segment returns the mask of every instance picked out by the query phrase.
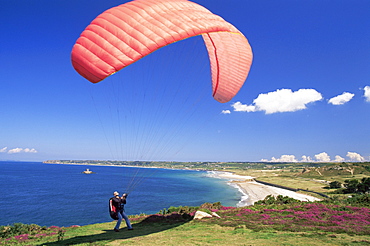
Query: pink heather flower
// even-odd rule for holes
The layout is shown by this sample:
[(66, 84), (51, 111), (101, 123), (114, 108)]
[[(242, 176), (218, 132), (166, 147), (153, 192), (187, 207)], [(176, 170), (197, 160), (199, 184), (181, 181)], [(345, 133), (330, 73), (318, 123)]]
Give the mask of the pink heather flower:
[(20, 234), (22, 235), (14, 236), (15, 239), (19, 241), (19, 242), (28, 240), (29, 239), (28, 236), (30, 235), (26, 234)]
[[(226, 221), (229, 218), (235, 219), (241, 223), (255, 227), (266, 225), (272, 225), (275, 229), (296, 231), (313, 230), (322, 230), (330, 232), (353, 232), (357, 234), (370, 234), (370, 209), (366, 208), (348, 207), (343, 207), (336, 205), (328, 205), (316, 203), (306, 203), (287, 209), (265, 209), (261, 211), (256, 211), (249, 209), (240, 209), (228, 212), (223, 216)], [(237, 220), (233, 214), (231, 213), (236, 212)], [(255, 216), (255, 214), (259, 214), (259, 216)]]
[(257, 212), (250, 209), (243, 209), (239, 211), (241, 212), (239, 213), (248, 214), (253, 214)]
[(262, 219), (270, 219), (270, 215), (266, 214), (261, 214)]
[(332, 218), (330, 219), (338, 221), (343, 221), (344, 219), (344, 217), (342, 216), (334, 216), (336, 215), (330, 217)]
[(332, 223), (339, 226), (340, 224), (341, 226), (341, 222), (337, 221), (331, 221), (331, 223)]

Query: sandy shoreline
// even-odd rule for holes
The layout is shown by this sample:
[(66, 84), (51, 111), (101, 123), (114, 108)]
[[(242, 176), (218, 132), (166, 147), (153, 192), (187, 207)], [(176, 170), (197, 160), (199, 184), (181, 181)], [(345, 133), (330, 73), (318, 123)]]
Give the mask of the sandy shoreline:
[(246, 206), (252, 205), (256, 202), (260, 200), (263, 200), (266, 196), (271, 195), (276, 196), (281, 195), (286, 196), (302, 201), (317, 201), (321, 200), (315, 197), (296, 192), (289, 190), (261, 184), (254, 181), (249, 181), (245, 182), (238, 182), (237, 184), (243, 192), (244, 193), (248, 196), (243, 203), (245, 207)]
[(240, 207), (243, 206), (249, 206), (260, 200), (263, 200), (266, 196), (271, 195), (276, 196), (281, 195), (286, 196), (302, 201), (317, 201), (321, 200), (315, 197), (296, 192), (289, 190), (284, 189), (262, 184), (258, 183), (254, 181), (254, 177), (237, 175), (231, 173), (225, 172), (213, 172), (211, 175), (217, 178), (228, 179), (231, 185), (236, 186), (240, 190), (243, 195), (240, 202), (236, 205)]
[[(258, 183), (254, 181), (255, 177), (238, 175), (234, 174), (230, 172), (218, 171), (207, 171), (209, 177), (224, 179), (228, 180), (230, 182), (228, 184), (233, 186), (239, 190), (242, 194), (240, 202), (237, 205), (238, 207), (249, 206), (260, 200), (263, 200), (266, 196), (271, 195), (276, 196), (281, 195), (286, 196), (302, 201), (320, 201), (318, 198), (289, 190), (284, 189), (262, 184)], [(104, 166), (110, 166), (121, 167), (116, 165), (105, 165), (95, 164), (71, 163), (68, 165), (81, 165)], [(150, 168), (160, 168), (158, 167), (148, 167), (126, 166), (120, 166), (123, 167)], [(62, 164), (60, 163), (49, 163), (52, 164)], [(171, 169), (169, 168), (163, 168), (166, 169)], [(190, 170), (188, 169), (182, 169), (185, 170)]]

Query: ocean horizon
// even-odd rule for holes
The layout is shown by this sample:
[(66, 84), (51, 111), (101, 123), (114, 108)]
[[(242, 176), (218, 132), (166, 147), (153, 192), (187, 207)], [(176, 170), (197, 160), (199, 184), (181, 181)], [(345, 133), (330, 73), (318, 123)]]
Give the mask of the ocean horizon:
[[(143, 214), (154, 214), (165, 208), (183, 206), (198, 206), (207, 202), (213, 203), (218, 202), (225, 206), (240, 206), (246, 197), (237, 186), (220, 177), (217, 172), (155, 168), (144, 168), (117, 166), (82, 165), (68, 164), (48, 164), (40, 162), (26, 162), (0, 161), (0, 183), (1, 187), (0, 202), (0, 225), (7, 225), (15, 223), (36, 224), (43, 226), (60, 226), (83, 225), (107, 222), (111, 221), (108, 211), (108, 201), (114, 190), (121, 194), (133, 189), (129, 194), (125, 208), (128, 215)], [(90, 169), (94, 174), (82, 174), (85, 169)]]

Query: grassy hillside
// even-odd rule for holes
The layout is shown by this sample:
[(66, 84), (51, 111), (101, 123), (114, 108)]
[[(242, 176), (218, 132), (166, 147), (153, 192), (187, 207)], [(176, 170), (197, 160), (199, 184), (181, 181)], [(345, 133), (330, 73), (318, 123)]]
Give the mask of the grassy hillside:
[(172, 245), (176, 246), (183, 245), (230, 245), (295, 245), (370, 245), (370, 240), (369, 236), (314, 232), (297, 232), (271, 231), (261, 231), (257, 232), (249, 229), (222, 226), (205, 224), (192, 221), (185, 223), (181, 223), (170, 225), (157, 224), (135, 225), (135, 230), (131, 231), (122, 230), (121, 232), (115, 233), (110, 229), (115, 225), (112, 223), (108, 223), (92, 225), (67, 230), (63, 240), (57, 241), (50, 238), (50, 242), (41, 241), (30, 245), (139, 245)]
[[(198, 208), (181, 207), (169, 209), (162, 214), (137, 216), (131, 218), (134, 228), (131, 232), (123, 227), (120, 232), (113, 232), (114, 222), (89, 225), (80, 227), (76, 226), (65, 228), (52, 227), (48, 228), (42, 228), (43, 234), (36, 230), (36, 226), (31, 227), (31, 231), (24, 233), (18, 228), (18, 235), (7, 236), (0, 240), (0, 245), (177, 245), (308, 245), (370, 245), (370, 209), (359, 205), (364, 204), (369, 205), (370, 195), (362, 195), (360, 199), (336, 203), (331, 202), (309, 203), (300, 202), (290, 198), (284, 197), (274, 198), (270, 197), (253, 206), (241, 208), (225, 207), (218, 203), (212, 204), (205, 204)], [(205, 218), (200, 220), (193, 219), (194, 212), (199, 209), (209, 212), (216, 212), (220, 217)], [(1, 227), (2, 233), (10, 228)], [(357, 203), (358, 207), (352, 206)]]

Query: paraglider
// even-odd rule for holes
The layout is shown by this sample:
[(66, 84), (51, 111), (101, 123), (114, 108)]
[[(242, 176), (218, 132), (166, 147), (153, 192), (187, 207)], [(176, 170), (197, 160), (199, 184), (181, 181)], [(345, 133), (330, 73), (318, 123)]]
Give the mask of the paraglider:
[[(143, 60), (154, 55), (149, 55), (165, 46), (171, 46), (180, 41), (197, 36), (201, 37), (209, 60), (212, 85), (212, 96), (217, 102), (225, 103), (231, 100), (238, 92), (243, 85), (248, 75), (251, 65), (253, 56), (251, 48), (245, 36), (233, 25), (201, 6), (188, 0), (134, 0), (107, 10), (95, 18), (86, 28), (77, 40), (72, 50), (71, 57), (73, 67), (78, 73), (89, 81), (95, 84), (110, 77), (128, 66), (135, 67), (139, 60)], [(136, 110), (126, 105), (122, 108), (102, 110), (108, 116), (99, 118), (103, 120), (114, 119), (110, 128), (117, 131), (111, 135), (105, 134), (117, 151), (122, 156), (113, 159), (141, 161), (164, 157), (156, 154), (165, 153), (174, 146), (173, 141), (179, 144), (182, 134), (179, 130), (195, 115), (192, 110), (197, 107), (192, 106), (175, 108), (171, 111), (169, 108), (173, 103), (164, 102), (162, 106), (155, 107), (153, 102), (145, 92), (141, 98), (133, 94), (139, 91), (125, 90), (123, 95), (114, 97), (107, 96), (108, 102), (113, 101), (119, 106), (120, 103), (129, 103), (133, 97), (138, 100), (130, 105), (146, 105)], [(135, 173), (126, 190), (129, 194), (144, 179)], [(141, 88), (149, 87), (152, 83), (152, 78), (136, 83)], [(112, 89), (114, 94), (120, 93), (122, 84), (133, 81), (119, 81), (118, 85)], [(158, 93), (155, 99), (165, 98), (159, 90), (148, 90), (153, 94)], [(168, 117), (172, 111), (180, 112), (179, 117)], [(187, 79), (181, 82), (187, 88), (191, 79)], [(141, 117), (136, 117), (130, 114), (141, 112)], [(183, 93), (184, 90), (173, 88), (177, 92)], [(187, 99), (182, 101), (180, 105), (191, 105), (184, 103)], [(174, 85), (181, 78), (175, 78)], [(143, 68), (142, 73), (150, 73)], [(168, 71), (163, 66), (164, 74)], [(129, 80), (134, 80), (138, 73)], [(102, 127), (108, 129), (108, 124)], [(196, 90), (201, 91), (197, 85)], [(156, 119), (151, 120), (150, 115)], [(191, 53), (189, 49), (185, 53)], [(112, 149), (111, 144), (107, 146)]]
[(229, 102), (238, 92), (244, 83), (248, 75), (252, 61), (252, 51), (247, 39), (238, 29), (219, 16), (214, 14), (202, 6), (187, 0), (135, 0), (107, 10), (94, 19), (91, 23), (81, 34), (73, 48), (71, 57), (73, 66), (77, 72), (91, 82), (96, 83), (101, 81), (113, 74), (164, 46), (194, 36), (201, 35), (207, 48), (211, 65), (212, 83), (212, 96), (221, 103)]

